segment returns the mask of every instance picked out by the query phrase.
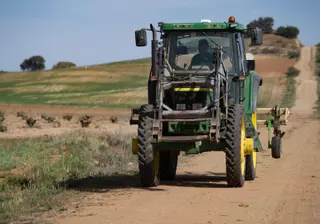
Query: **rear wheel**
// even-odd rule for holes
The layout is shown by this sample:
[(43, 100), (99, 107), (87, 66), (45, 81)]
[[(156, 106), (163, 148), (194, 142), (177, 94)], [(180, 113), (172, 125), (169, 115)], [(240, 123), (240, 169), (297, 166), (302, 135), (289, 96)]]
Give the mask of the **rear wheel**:
[[(252, 153), (252, 155), (246, 155), (245, 162), (245, 180), (254, 180), (256, 177), (256, 173), (257, 157), (257, 153), (253, 148)], [(257, 119), (256, 110), (252, 115), (252, 122), (255, 129), (256, 131), (257, 129)]]
[(245, 171), (245, 164), (244, 149), (245, 133), (244, 110), (242, 105), (238, 104), (229, 107), (228, 110), (227, 126), (226, 135), (226, 173), (228, 186), (233, 187), (241, 187), (244, 185), (245, 177), (244, 179)]
[(153, 118), (152, 109), (153, 109), (152, 105), (143, 105), (140, 109), (139, 119), (138, 132), (138, 153), (139, 173), (140, 179), (142, 186), (147, 187), (157, 186), (159, 183), (159, 176), (158, 172), (159, 168), (159, 152), (154, 152), (152, 144), (152, 134)]
[(163, 152), (160, 152), (160, 161), (159, 170), (160, 180), (173, 180), (175, 179), (178, 161), (178, 152), (165, 151), (161, 151)]

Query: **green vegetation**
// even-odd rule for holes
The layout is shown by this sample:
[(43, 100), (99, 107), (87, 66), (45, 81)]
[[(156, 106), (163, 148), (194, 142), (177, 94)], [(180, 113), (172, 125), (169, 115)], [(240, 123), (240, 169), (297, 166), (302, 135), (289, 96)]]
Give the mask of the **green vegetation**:
[(288, 58), (290, 59), (294, 59), (298, 60), (300, 57), (300, 51), (289, 51), (288, 54)]
[(52, 70), (61, 69), (75, 67), (77, 66), (75, 64), (71, 62), (62, 61), (60, 62), (59, 62), (52, 67)]
[(24, 60), (20, 65), (21, 70), (26, 71), (37, 71), (44, 70), (45, 68), (45, 60), (42, 56), (38, 55), (36, 55)]
[(282, 103), (282, 106), (285, 107), (291, 108), (294, 106), (296, 98), (296, 82), (295, 78), (300, 74), (300, 70), (293, 67), (289, 67), (287, 72), (286, 75), (287, 87), (285, 91)]
[(275, 20), (271, 17), (259, 17), (259, 18), (252, 21), (247, 24), (247, 28), (251, 28), (260, 27), (264, 33), (265, 34), (270, 34), (274, 33), (280, 36), (287, 38), (297, 38), (298, 34), (299, 36), (300, 31), (297, 27), (293, 26), (282, 26), (278, 27), (275, 31), (273, 28)]
[[(74, 184), (87, 177), (105, 178), (109, 176), (132, 175), (136, 173), (135, 159), (130, 150), (130, 138), (122, 133), (106, 133), (92, 134), (84, 132), (80, 132), (56, 137), (42, 137), (37, 139), (3, 140), (0, 141), (0, 223), (11, 220), (25, 220), (30, 214), (34, 218), (37, 213), (50, 210), (59, 211), (72, 191), (66, 191)], [(108, 190), (108, 181), (105, 181), (101, 187)], [(93, 184), (90, 181), (85, 184)]]
[(147, 82), (150, 69), (150, 59), (140, 59), (136, 60), (90, 66), (86, 68), (64, 68), (50, 71), (10, 73), (6, 73), (0, 76), (0, 92), (2, 96), (0, 100), (0, 104), (31, 104), (77, 106), (106, 107), (131, 107), (145, 103), (147, 99)]
[(297, 38), (297, 36), (298, 36), (300, 32), (298, 28), (293, 26), (281, 26), (277, 28), (276, 33), (277, 35), (288, 38)]
[(259, 18), (252, 21), (247, 24), (247, 28), (251, 28), (260, 27), (264, 33), (265, 34), (269, 34), (273, 33), (274, 19), (271, 17), (259, 17)]

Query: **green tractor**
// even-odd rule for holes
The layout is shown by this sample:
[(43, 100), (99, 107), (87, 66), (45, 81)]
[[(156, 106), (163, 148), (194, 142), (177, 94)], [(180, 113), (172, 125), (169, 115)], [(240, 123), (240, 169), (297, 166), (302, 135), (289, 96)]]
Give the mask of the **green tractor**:
[[(226, 175), (228, 187), (243, 187), (246, 180), (254, 180), (256, 176), (257, 157), (256, 153), (263, 150), (256, 124), (263, 122), (269, 129), (269, 147), (274, 158), (280, 158), (282, 150), (281, 139), (284, 134), (280, 129), (280, 124), (286, 124), (290, 111), (286, 108), (280, 108), (278, 104), (273, 108), (262, 108), (262, 114), (273, 114), (270, 120), (257, 120), (258, 111), (257, 104), (259, 88), (262, 84), (262, 78), (256, 75), (254, 56), (245, 52), (245, 38), (250, 38), (252, 45), (263, 45), (263, 35), (260, 28), (246, 29), (243, 25), (236, 22), (232, 15), (227, 22), (213, 22), (209, 20), (193, 23), (159, 23), (159, 31), (150, 23), (150, 29), (143, 29), (135, 31), (136, 46), (141, 47), (147, 45), (147, 30), (152, 31), (153, 37), (151, 42), (152, 58), (152, 64), (148, 82), (148, 103), (138, 108), (132, 108), (130, 121), (130, 125), (138, 125), (138, 136), (132, 140), (132, 152), (138, 156), (140, 183), (145, 187), (151, 187), (159, 185), (161, 180), (175, 180), (178, 160), (181, 150), (187, 154), (195, 154), (212, 151), (224, 151), (226, 158)], [(270, 135), (272, 125), (274, 130), (272, 139)], [(160, 33), (160, 42), (156, 37)]]

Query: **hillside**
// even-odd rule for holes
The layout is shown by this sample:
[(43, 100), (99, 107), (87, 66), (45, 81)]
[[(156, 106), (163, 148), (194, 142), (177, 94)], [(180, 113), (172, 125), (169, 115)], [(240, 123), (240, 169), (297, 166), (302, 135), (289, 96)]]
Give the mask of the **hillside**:
[[(0, 92), (2, 96), (0, 100), (0, 104), (58, 105), (67, 106), (128, 107), (141, 104), (146, 102), (147, 94), (147, 80), (150, 68), (150, 59), (135, 60), (68, 69), (38, 72), (27, 72), (5, 73), (0, 76)], [(295, 59), (289, 59), (288, 54), (293, 50), (299, 53), (300, 45), (298, 40), (292, 40), (273, 35), (264, 35), (265, 42), (263, 46), (251, 47), (248, 50), (256, 55), (256, 69), (258, 73), (264, 77), (272, 77), (272, 79), (266, 80), (264, 89), (272, 92), (271, 95), (278, 96), (286, 85), (285, 80), (278, 80), (278, 78), (284, 75), (288, 68), (295, 63)], [(274, 86), (274, 83), (280, 83), (280, 86)], [(269, 91), (266, 95), (270, 95)], [(272, 86), (270, 91), (270, 85)]]

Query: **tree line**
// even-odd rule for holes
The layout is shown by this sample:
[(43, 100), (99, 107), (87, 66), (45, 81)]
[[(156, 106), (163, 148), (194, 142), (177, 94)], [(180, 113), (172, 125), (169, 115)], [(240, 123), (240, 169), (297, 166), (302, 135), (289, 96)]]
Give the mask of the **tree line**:
[(264, 34), (274, 34), (287, 38), (297, 38), (300, 32), (300, 31), (297, 27), (293, 26), (280, 26), (276, 29), (275, 30), (273, 29), (274, 23), (274, 18), (270, 17), (259, 17), (259, 18), (252, 21), (247, 24), (247, 28), (251, 28), (260, 27), (262, 30)]
[[(45, 69), (45, 62), (46, 62), (43, 56), (39, 55), (34, 55), (36, 56), (32, 56), (24, 60), (20, 65), (20, 69), (23, 71), (40, 71)], [(65, 61), (61, 61), (54, 65), (53, 64), (52, 70), (67, 68), (76, 67), (76, 66), (77, 65), (72, 62)]]

